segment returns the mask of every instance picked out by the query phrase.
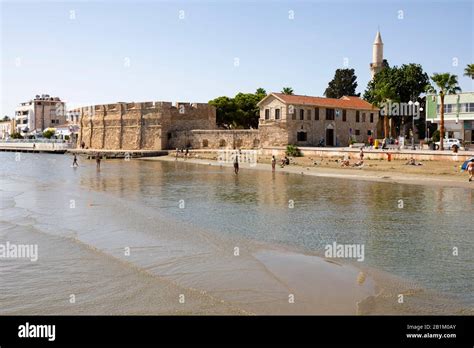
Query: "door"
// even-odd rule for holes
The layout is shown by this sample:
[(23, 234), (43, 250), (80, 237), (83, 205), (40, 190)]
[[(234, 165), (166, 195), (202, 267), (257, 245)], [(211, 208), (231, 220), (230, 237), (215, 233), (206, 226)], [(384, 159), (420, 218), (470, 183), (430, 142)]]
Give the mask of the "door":
[(334, 129), (326, 129), (326, 146), (334, 146)]

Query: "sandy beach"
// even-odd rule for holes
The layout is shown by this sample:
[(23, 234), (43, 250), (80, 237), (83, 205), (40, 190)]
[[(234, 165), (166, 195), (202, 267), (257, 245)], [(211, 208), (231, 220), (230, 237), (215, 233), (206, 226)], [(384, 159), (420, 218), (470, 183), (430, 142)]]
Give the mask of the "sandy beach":
[[(363, 168), (342, 168), (337, 158), (326, 158), (298, 157), (293, 159), (290, 165), (282, 167), (277, 164), (275, 172), (281, 172), (314, 176), (386, 182), (409, 184), (443, 186), (447, 187), (474, 188), (474, 182), (468, 182), (468, 174), (459, 171), (460, 162), (440, 161), (423, 161), (421, 166), (405, 165), (406, 161), (397, 160), (387, 161), (365, 159)], [(216, 155), (208, 154), (191, 154), (189, 159), (178, 158), (178, 161), (215, 166), (232, 166), (232, 163), (224, 163), (217, 161)], [(271, 170), (271, 157), (260, 156), (256, 165), (240, 164), (240, 168), (259, 170)], [(152, 161), (176, 161), (175, 155), (142, 158), (139, 160)], [(355, 163), (357, 159), (352, 159), (350, 163)]]

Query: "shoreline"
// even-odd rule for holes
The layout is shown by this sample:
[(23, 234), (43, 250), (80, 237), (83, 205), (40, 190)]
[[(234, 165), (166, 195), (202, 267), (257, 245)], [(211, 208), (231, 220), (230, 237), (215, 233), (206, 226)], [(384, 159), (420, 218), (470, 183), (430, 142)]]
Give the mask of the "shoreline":
[[(425, 176), (418, 174), (394, 172), (386, 172), (376, 171), (365, 168), (360, 169), (348, 168), (333, 168), (311, 167), (291, 164), (282, 168), (278, 164), (275, 173), (285, 173), (342, 179), (361, 180), (365, 181), (408, 184), (433, 186), (454, 187), (470, 189), (474, 189), (474, 182), (467, 182), (467, 175), (447, 178), (443, 175), (439, 175), (426, 172)], [(190, 158), (185, 160), (181, 158), (176, 159), (172, 154), (167, 156), (139, 158), (137, 160), (150, 161), (156, 161), (179, 162), (206, 165), (225, 167), (232, 167), (232, 163), (221, 163), (216, 160), (210, 159), (206, 159)], [(256, 170), (271, 171), (271, 165), (266, 163), (258, 163), (254, 165), (244, 164), (240, 164), (240, 169), (249, 169)]]

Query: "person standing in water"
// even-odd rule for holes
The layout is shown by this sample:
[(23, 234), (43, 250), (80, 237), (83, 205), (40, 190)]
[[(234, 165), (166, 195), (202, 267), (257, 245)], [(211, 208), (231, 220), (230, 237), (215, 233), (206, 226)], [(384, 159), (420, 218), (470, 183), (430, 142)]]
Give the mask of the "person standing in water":
[(101, 158), (98, 152), (96, 155), (96, 166), (98, 170), (100, 170), (100, 166)]
[(272, 172), (275, 172), (276, 163), (276, 159), (274, 155), (272, 157), (271, 164), (272, 168)]
[(76, 154), (72, 155), (74, 156), (73, 158), (73, 162), (72, 166), (74, 167), (78, 167), (78, 163)]
[(236, 153), (234, 160), (234, 170), (235, 174), (238, 174), (239, 170), (239, 158), (237, 154)]

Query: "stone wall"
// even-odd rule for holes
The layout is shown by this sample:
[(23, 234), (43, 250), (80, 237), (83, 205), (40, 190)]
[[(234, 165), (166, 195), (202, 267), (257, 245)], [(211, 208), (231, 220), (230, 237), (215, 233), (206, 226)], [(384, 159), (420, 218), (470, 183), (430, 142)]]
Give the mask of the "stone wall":
[(104, 105), (99, 105), (72, 110), (73, 113), (79, 114), (79, 120), (80, 128), (78, 140), (78, 146), (84, 141), (86, 147), (93, 149), (158, 150), (170, 148), (168, 142), (171, 138), (171, 134), (177, 131), (190, 130), (195, 128), (214, 129), (216, 116), (215, 108), (207, 104), (176, 103), (176, 106), (168, 102), (145, 102), (143, 103), (120, 103)]
[(260, 134), (258, 130), (225, 130), (218, 129), (214, 130), (201, 130), (181, 131), (173, 132), (169, 140), (170, 148), (181, 148), (190, 147), (194, 149), (252, 149), (260, 147)]

